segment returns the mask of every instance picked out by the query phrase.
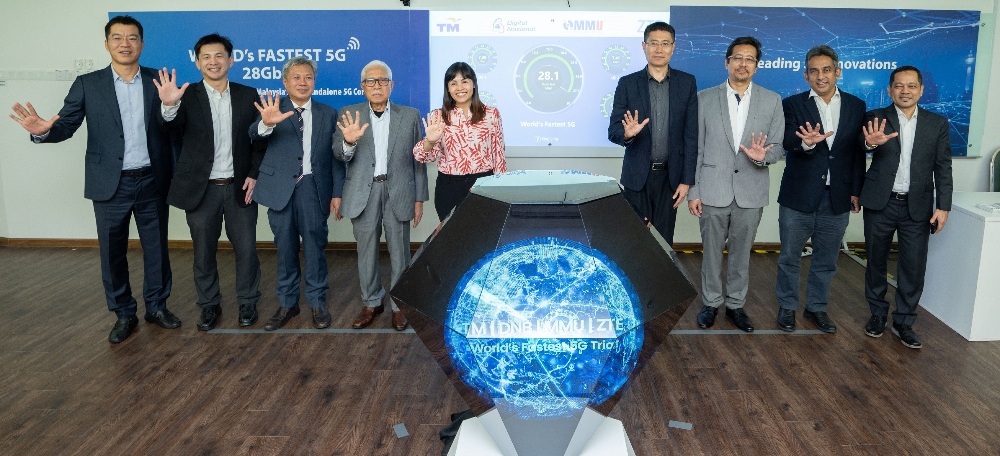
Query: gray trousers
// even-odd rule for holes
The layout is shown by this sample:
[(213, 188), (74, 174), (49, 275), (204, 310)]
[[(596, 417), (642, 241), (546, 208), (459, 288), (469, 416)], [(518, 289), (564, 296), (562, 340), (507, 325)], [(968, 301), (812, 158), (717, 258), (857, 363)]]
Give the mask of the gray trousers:
[[(363, 304), (368, 307), (377, 307), (387, 294), (382, 282), (379, 264), (379, 241), (384, 227), (392, 271), (390, 286), (394, 286), (408, 266), (411, 258), (409, 242), (410, 236), (410, 221), (398, 220), (389, 204), (389, 194), (386, 182), (373, 182), (366, 207), (358, 217), (352, 219), (353, 231), (357, 243), (359, 278)], [(399, 311), (394, 301), (390, 300), (392, 311)]]
[(209, 185), (202, 200), (196, 208), (185, 212), (193, 243), (194, 253), (193, 275), (198, 298), (198, 307), (217, 306), (221, 300), (217, 262), (218, 241), (224, 224), (227, 236), (233, 246), (235, 256), (236, 286), (237, 300), (240, 306), (256, 304), (261, 295), (259, 288), (261, 274), (259, 261), (256, 249), (256, 227), (258, 215), (257, 203), (253, 203), (247, 207), (240, 207), (234, 197), (234, 185), (243, 185), (234, 183), (225, 186)]
[[(748, 287), (749, 273), (749, 260), (753, 243), (762, 215), (762, 208), (739, 208), (734, 200), (728, 207), (715, 207), (704, 205), (699, 222), (704, 251), (702, 267), (702, 296), (705, 305), (717, 308), (724, 304), (732, 310), (744, 307)], [(728, 259), (725, 297), (723, 294), (722, 273), (723, 252), (727, 246), (728, 238)]]

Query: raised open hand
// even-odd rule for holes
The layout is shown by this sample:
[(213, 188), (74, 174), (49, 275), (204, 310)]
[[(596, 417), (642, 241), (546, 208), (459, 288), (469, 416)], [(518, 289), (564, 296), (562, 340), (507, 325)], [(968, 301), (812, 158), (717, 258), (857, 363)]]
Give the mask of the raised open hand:
[(12, 119), (19, 123), (25, 130), (34, 135), (39, 136), (43, 135), (49, 131), (54, 123), (60, 116), (55, 114), (51, 119), (47, 120), (40, 118), (31, 104), (26, 102), (27, 108), (16, 102), (12, 107), (14, 114), (9, 115)]
[(360, 139), (369, 126), (368, 122), (361, 126), (359, 126), (360, 113), (356, 110), (353, 120), (349, 112), (345, 112), (342, 116), (341, 121), (338, 121), (337, 125), (344, 137), (344, 141), (349, 144), (354, 144)]
[(175, 106), (181, 98), (189, 85), (189, 83), (184, 83), (179, 89), (176, 83), (176, 68), (169, 73), (165, 67), (159, 71), (159, 80), (154, 79), (153, 82), (157, 88), (161, 102), (167, 106)]
[(426, 142), (435, 143), (440, 140), (444, 130), (444, 123), (440, 114), (436, 115), (432, 111), (423, 121), (426, 137)]
[(863, 125), (863, 132), (866, 144), (869, 146), (878, 146), (884, 144), (889, 140), (898, 136), (898, 132), (894, 132), (888, 135), (884, 134), (886, 119), (882, 119), (881, 124), (879, 123), (879, 119), (874, 117), (874, 123), (871, 121), (867, 122), (867, 125)]
[(622, 122), (625, 134), (624, 138), (628, 140), (638, 135), (645, 125), (647, 125), (649, 121), (648, 117), (640, 123), (638, 120), (639, 115), (636, 109), (634, 116), (630, 111), (626, 111)]
[(750, 158), (759, 162), (763, 162), (766, 156), (766, 154), (774, 145), (773, 143), (765, 148), (767, 136), (760, 131), (759, 135), (751, 134), (751, 147), (749, 148), (742, 144), (740, 145), (740, 149)]
[(267, 127), (273, 127), (294, 114), (294, 111), (291, 110), (285, 113), (281, 112), (279, 107), (280, 103), (280, 96), (270, 91), (265, 95), (260, 95), (261, 103), (254, 103), (256, 108), (260, 113), (261, 117), (261, 122)]
[(834, 131), (830, 131), (824, 134), (820, 133), (822, 124), (818, 123), (814, 127), (807, 121), (805, 127), (801, 126), (799, 128), (795, 133), (803, 142), (807, 146), (812, 146), (825, 140), (834, 134)]

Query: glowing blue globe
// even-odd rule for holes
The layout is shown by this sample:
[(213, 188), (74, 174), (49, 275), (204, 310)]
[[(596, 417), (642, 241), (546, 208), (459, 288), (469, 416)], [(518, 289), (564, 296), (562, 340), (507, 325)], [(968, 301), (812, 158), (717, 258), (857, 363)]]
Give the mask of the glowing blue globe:
[(578, 242), (552, 237), (538, 237), (510, 243), (486, 255), (464, 274), (450, 299), (446, 323), (445, 340), (453, 365), (466, 383), (493, 398), (495, 403), (525, 419), (565, 418), (589, 405), (600, 405), (621, 388), (636, 365), (643, 340), (641, 310), (637, 293), (621, 269), (602, 253)]

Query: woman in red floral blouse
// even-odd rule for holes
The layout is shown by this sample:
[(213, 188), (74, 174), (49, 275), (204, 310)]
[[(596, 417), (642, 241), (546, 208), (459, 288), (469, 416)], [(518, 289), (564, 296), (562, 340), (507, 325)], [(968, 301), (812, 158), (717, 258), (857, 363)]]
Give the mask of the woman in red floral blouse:
[(434, 204), (439, 219), (443, 222), (453, 209), (464, 200), (477, 178), (494, 174), (506, 172), (505, 148), (500, 114), (497, 109), (483, 104), (479, 97), (477, 79), (474, 71), (466, 62), (456, 62), (447, 69), (444, 80), (443, 108), (430, 112), (424, 122), (426, 137), (414, 146), (413, 152), (416, 159), (424, 163), (437, 161), (438, 173), (436, 181)]

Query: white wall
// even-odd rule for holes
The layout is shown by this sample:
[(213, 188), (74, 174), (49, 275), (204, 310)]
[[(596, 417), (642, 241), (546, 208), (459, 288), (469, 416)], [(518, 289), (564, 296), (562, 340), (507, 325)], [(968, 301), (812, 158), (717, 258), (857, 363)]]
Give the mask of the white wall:
[[(86, 131), (82, 127), (73, 139), (56, 145), (32, 145), (19, 125), (8, 119), (0, 119), (0, 237), (86, 239), (96, 238), (92, 204), (83, 198), (83, 162)], [(30, 2), (4, 2), (4, 26), (0, 30), (0, 69), (69, 69), (76, 58), (93, 59), (97, 68), (108, 65), (109, 57), (103, 46), (103, 30), (108, 11), (159, 10), (157, 4), (118, 0), (38, 0)], [(15, 102), (31, 101), (43, 117), (53, 116), (59, 109), (71, 82), (35, 81), (9, 81), (0, 88), (0, 105), (6, 109)], [(606, 10), (645, 11), (668, 8), (669, 4), (634, 1), (570, 0), (571, 8), (565, 0), (512, 0), (501, 3), (506, 10)], [(177, 0), (163, 5), (171, 10), (357, 9), (360, 5), (355, 1), (329, 0), (297, 8), (291, 5), (259, 0), (217, 0), (208, 4), (193, 0)], [(618, 177), (622, 159), (606, 158), (510, 158), (509, 169), (578, 169)], [(885, 0), (874, 6), (879, 8), (936, 9), (944, 8), (982, 10), (986, 19), (992, 21), (1000, 0), (954, 0), (944, 3), (937, 0)], [(954, 178), (956, 191), (987, 191), (989, 158), (954, 159)], [(1000, 58), (994, 58), (986, 77), (977, 79), (974, 103), (985, 103), (985, 119), (1000, 119)], [(440, 0), (412, 0), (414, 8), (491, 10), (501, 8), (500, 2)], [(757, 238), (758, 242), (778, 242), (777, 206), (774, 202), (766, 210)], [(684, 211), (678, 216), (676, 242), (700, 242), (696, 219)], [(182, 210), (171, 209), (170, 239), (190, 239)], [(330, 222), (331, 242), (354, 242), (349, 221)], [(425, 239), (436, 224), (432, 202), (425, 207), (425, 221), (411, 236), (416, 241)], [(981, 153), (987, 156), (1000, 146), (1000, 129), (986, 128), (983, 135)], [(847, 239), (855, 243), (863, 240), (860, 215), (852, 215)], [(362, 5), (366, 9), (402, 9), (399, 0), (369, 0)], [(868, 0), (832, 0), (823, 7), (872, 7)], [(809, 2), (799, 1), (751, 1), (745, 6), (804, 6)], [(771, 197), (775, 200), (784, 162), (771, 167)], [(258, 240), (273, 239), (266, 221), (266, 211), (262, 208), (258, 231)], [(675, 4), (700, 5), (731, 5), (740, 2), (726, 1), (682, 1)], [(980, 37), (992, 42), (994, 51), (1000, 49), (1000, 34)], [(146, 46), (187, 46), (191, 44), (146, 42)], [(430, 177), (432, 183), (435, 173), (432, 166)], [(701, 84), (706, 87), (715, 82), (707, 81)]]

